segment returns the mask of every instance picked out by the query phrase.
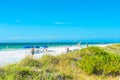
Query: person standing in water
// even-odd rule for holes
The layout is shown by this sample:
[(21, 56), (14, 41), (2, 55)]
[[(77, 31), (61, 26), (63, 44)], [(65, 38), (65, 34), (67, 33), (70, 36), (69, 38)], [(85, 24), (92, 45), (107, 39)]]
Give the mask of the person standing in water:
[(35, 53), (35, 49), (33, 47), (31, 50), (32, 55), (36, 54)]

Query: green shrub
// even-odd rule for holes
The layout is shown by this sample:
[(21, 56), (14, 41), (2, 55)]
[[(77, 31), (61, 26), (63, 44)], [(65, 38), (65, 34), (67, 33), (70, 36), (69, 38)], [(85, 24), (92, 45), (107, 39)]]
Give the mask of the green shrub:
[(65, 74), (55, 73), (50, 73), (45, 71), (41, 73), (34, 78), (36, 80), (73, 80), (73, 77)]
[(5, 72), (4, 68), (0, 68), (0, 80), (4, 78), (5, 76)]
[(40, 60), (41, 63), (43, 63), (41, 64), (45, 66), (54, 65), (58, 64), (59, 60), (60, 59), (55, 56), (51, 55), (44, 55)]
[(42, 65), (39, 60), (36, 59), (32, 57), (27, 57), (23, 59), (19, 64), (21, 66), (36, 67), (42, 67)]
[[(119, 75), (120, 73), (120, 56), (119, 56), (115, 54), (111, 54), (104, 51), (100, 49), (96, 48), (95, 48), (91, 47), (93, 48), (88, 48), (89, 51), (90, 49), (89, 54), (88, 56), (88, 54), (83, 56), (81, 61), (80, 59), (78, 62), (78, 66), (87, 73), (90, 74), (97, 74), (110, 75), (114, 75), (112, 76), (117, 75)], [(94, 54), (93, 52), (94, 50)], [(92, 55), (93, 54), (95, 55)]]
[(24, 67), (20, 67), (19, 70), (18, 68), (15, 74), (15, 78), (19, 80), (22, 80), (32, 78), (32, 77), (35, 72), (29, 68)]
[(9, 65), (5, 67), (5, 78), (4, 76), (3, 80), (28, 80), (33, 78), (36, 73), (37, 75), (37, 72), (33, 70), (31, 70), (33, 69), (29, 67), (25, 67), (17, 65)]
[(98, 47), (93, 47), (95, 46), (91, 47), (85, 48), (80, 51), (80, 56), (88, 55), (92, 56), (91, 55), (95, 56), (94, 55), (102, 56), (100, 55), (107, 55), (109, 54), (105, 51), (103, 51), (105, 50)]

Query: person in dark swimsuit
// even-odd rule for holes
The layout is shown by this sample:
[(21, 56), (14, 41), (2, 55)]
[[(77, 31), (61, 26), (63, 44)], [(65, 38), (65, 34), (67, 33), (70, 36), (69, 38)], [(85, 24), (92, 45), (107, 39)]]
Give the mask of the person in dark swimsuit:
[(36, 54), (35, 53), (35, 49), (33, 47), (31, 50), (32, 55)]

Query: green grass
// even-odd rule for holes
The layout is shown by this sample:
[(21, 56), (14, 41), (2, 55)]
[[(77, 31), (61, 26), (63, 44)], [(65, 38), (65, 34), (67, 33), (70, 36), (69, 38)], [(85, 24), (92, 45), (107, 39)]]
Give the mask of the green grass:
[(120, 78), (120, 54), (119, 56), (120, 45), (111, 45), (113, 46), (108, 46), (103, 48), (95, 47), (91, 47), (85, 48), (79, 51), (71, 52), (67, 54), (62, 54), (57, 56), (49, 55), (44, 55), (42, 58), (36, 59), (32, 57), (26, 57), (18, 63), (5, 66), (0, 68), (0, 80), (119, 80)]

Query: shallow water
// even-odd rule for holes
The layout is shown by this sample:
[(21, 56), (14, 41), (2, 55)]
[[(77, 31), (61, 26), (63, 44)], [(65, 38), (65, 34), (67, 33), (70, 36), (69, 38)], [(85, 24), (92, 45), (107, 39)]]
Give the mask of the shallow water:
[[(71, 41), (66, 42), (65, 41), (61, 42), (46, 42), (32, 43), (0, 43), (0, 50), (13, 50), (20, 49), (24, 49), (24, 46), (34, 46), (32, 47), (36, 46), (40, 46), (41, 47), (47, 45), (49, 47), (56, 47), (61, 46), (59, 47), (69, 46), (73, 46), (74, 44), (74, 46), (80, 43), (82, 46), (87, 44), (92, 45), (104, 44), (108, 44), (113, 43), (111, 44), (116, 43), (118, 43), (118, 41), (112, 42), (114, 41), (82, 41), (84, 42), (80, 41), (72, 42), (73, 41), (69, 42)], [(120, 41), (119, 40), (119, 42), (120, 42)]]

